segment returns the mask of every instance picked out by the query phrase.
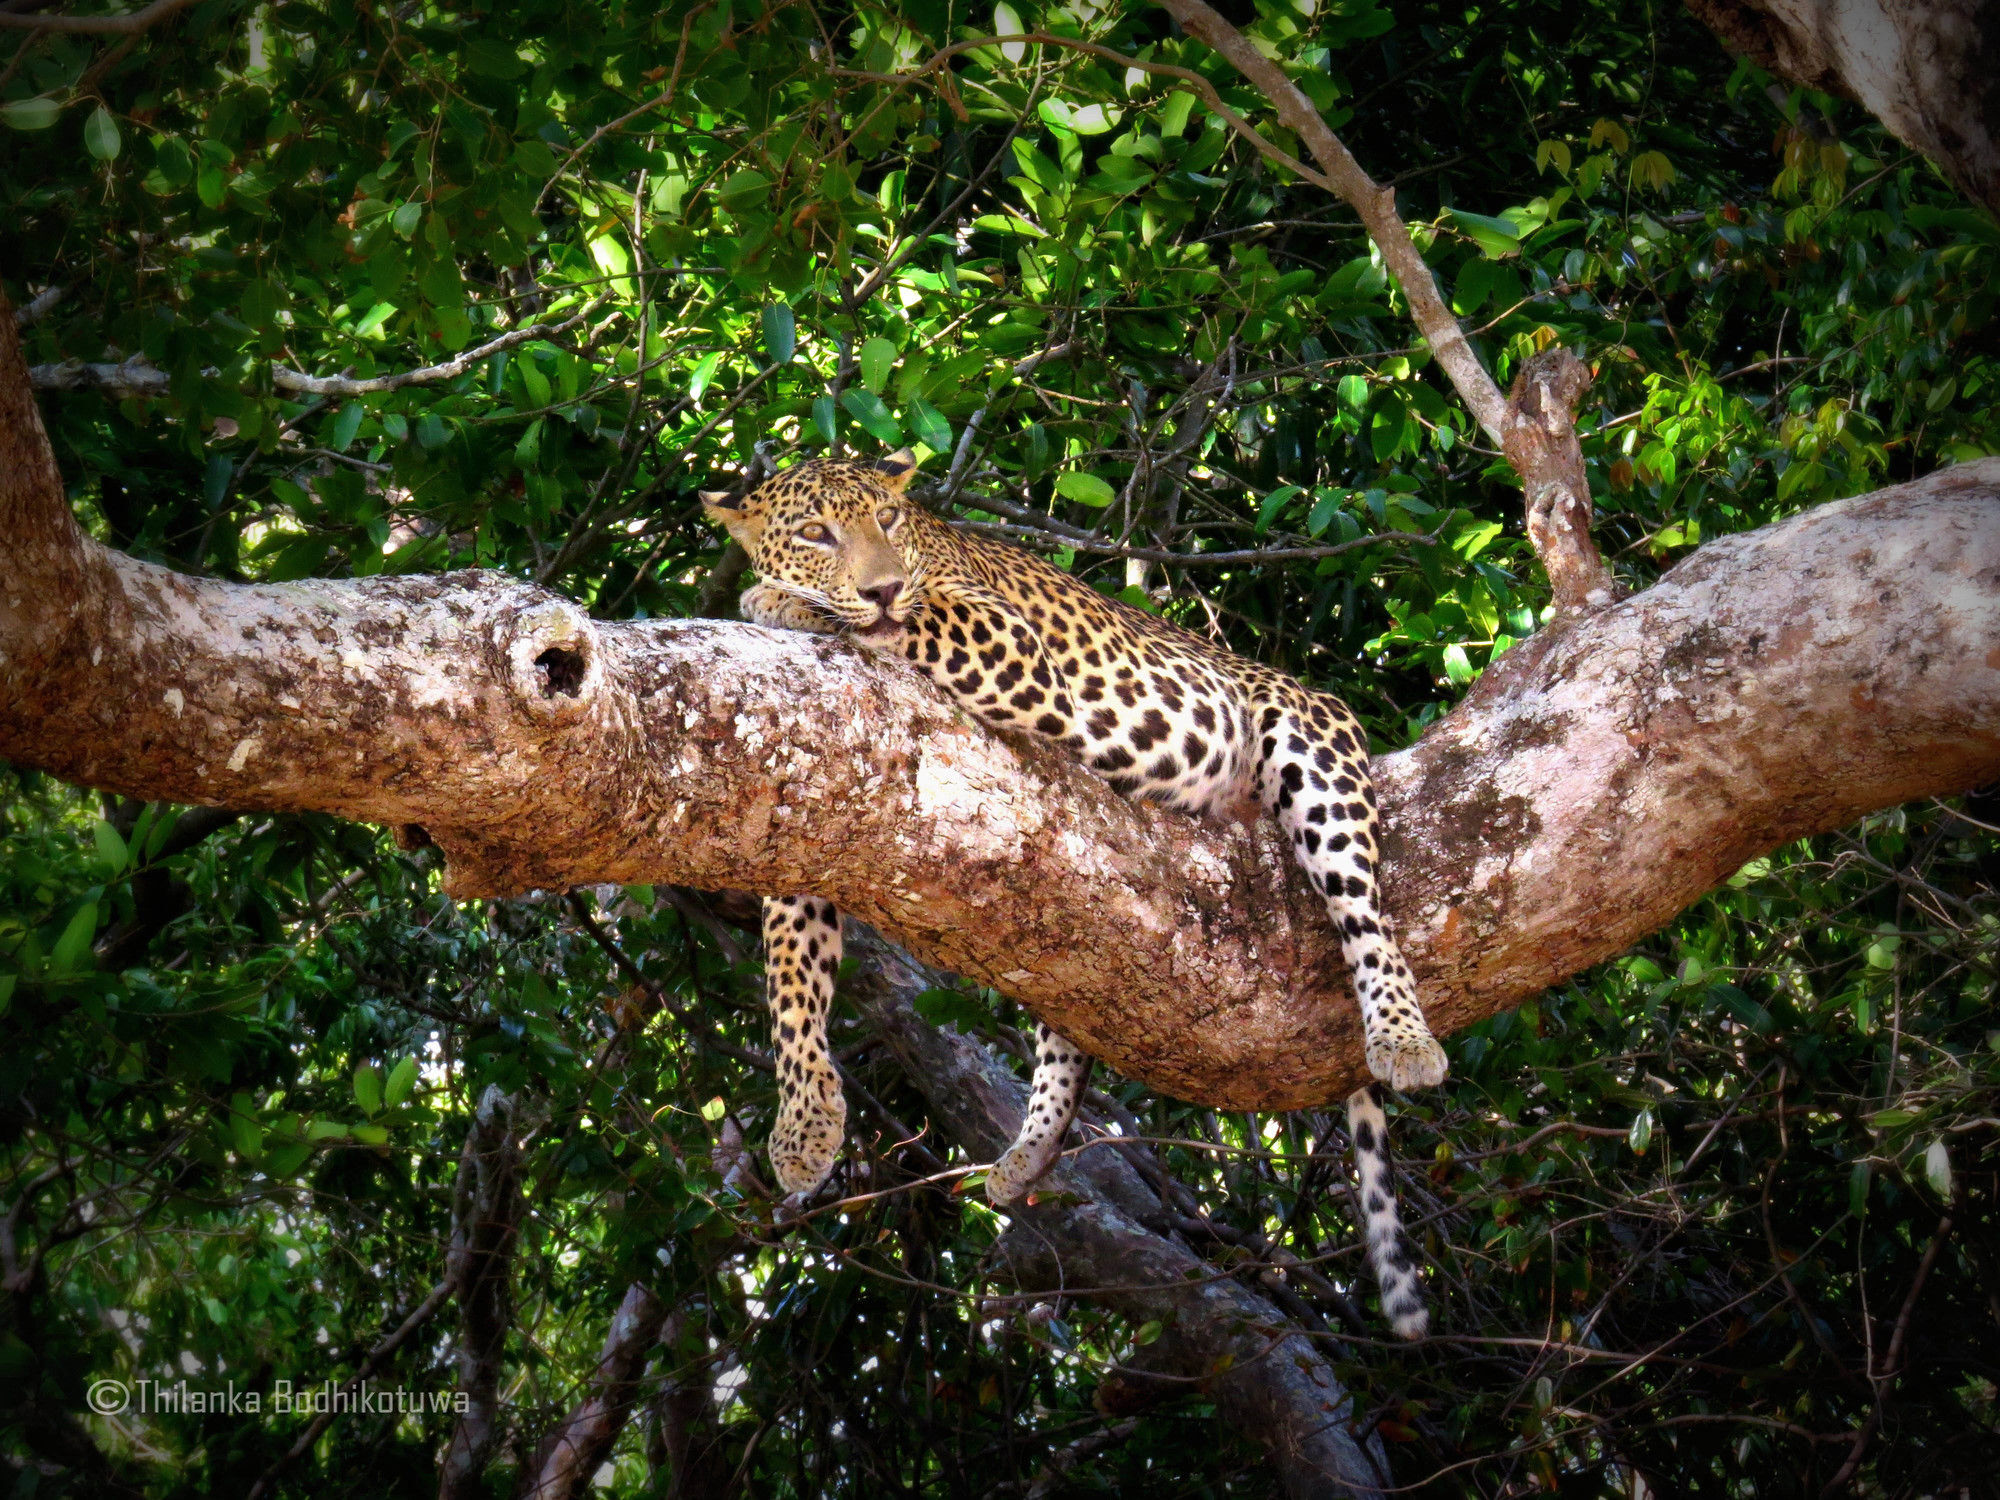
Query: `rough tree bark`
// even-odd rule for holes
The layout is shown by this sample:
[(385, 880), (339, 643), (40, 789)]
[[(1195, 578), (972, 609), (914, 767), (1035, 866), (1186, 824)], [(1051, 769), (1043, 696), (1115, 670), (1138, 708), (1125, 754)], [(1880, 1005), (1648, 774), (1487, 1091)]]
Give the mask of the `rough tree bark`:
[[(11, 543), (0, 601), (0, 756), (126, 796), (243, 808), (318, 810), (392, 826), (441, 846), (452, 892), (470, 897), (618, 881), (821, 894), (941, 966), (1001, 987), (1114, 1067), (1179, 1097), (1233, 1107), (1290, 1108), (1337, 1098), (1364, 1076), (1359, 1021), (1324, 916), (1270, 828), (1211, 825), (1124, 801), (1053, 748), (1004, 740), (969, 723), (918, 679), (840, 642), (713, 622), (603, 623), (548, 592), (490, 572), (242, 587), (182, 576), (114, 553), (83, 537), (70, 513), (10, 329), (0, 329), (0, 526)], [(1987, 459), (1710, 544), (1645, 593), (1586, 614), (1489, 680), (1415, 748), (1380, 760), (1388, 898), (1438, 1030), (1451, 1031), (1626, 948), (1759, 852), (1907, 799), (1962, 790), (2000, 776), (2000, 462)]]
[(1936, 161), (1961, 192), (2000, 215), (2000, 12), (1986, 0), (1686, 0), (1689, 9), (1732, 50), (1792, 85), (1854, 100), (1874, 114), (1898, 139)]

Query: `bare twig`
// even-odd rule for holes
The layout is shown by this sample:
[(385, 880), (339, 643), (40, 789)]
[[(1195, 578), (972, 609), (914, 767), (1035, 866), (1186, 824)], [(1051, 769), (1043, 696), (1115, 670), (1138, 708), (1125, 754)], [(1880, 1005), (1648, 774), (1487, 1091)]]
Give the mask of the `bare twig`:
[[(589, 316), (598, 304), (594, 302), (563, 321), (517, 328), (441, 363), (388, 375), (356, 379), (348, 376), (316, 376), (278, 366), (272, 369), (273, 386), (290, 394), (340, 398), (382, 393), (410, 386), (432, 384), (455, 379), (493, 355), (537, 339), (548, 338), (572, 328)], [(163, 396), (172, 384), (170, 374), (137, 357), (120, 363), (95, 363), (72, 361), (31, 367), (30, 382), (35, 390), (97, 390), (118, 398)]]

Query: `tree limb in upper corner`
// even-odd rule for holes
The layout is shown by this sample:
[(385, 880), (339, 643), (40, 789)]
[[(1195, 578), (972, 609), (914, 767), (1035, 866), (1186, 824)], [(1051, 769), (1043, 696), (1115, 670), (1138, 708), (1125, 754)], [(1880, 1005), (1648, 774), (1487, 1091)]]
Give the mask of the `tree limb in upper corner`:
[(1870, 111), (1897, 138), (1939, 164), (1962, 193), (2000, 215), (2000, 94), (1992, 83), (2000, 74), (2000, 33), (1987, 0), (1686, 0), (1687, 6), (1734, 53), (1779, 76), (1786, 84), (1848, 98)]
[[(713, 621), (601, 622), (544, 589), (492, 572), (242, 586), (178, 575), (90, 541), (72, 518), (4, 307), (0, 309), (0, 530), (10, 545), (0, 597), (0, 756), (76, 783), (151, 800), (328, 813), (426, 833), (445, 854), (448, 889), (463, 897), (622, 882), (819, 894), (942, 967), (999, 987), (1115, 1069), (1181, 1098), (1240, 1108), (1290, 1108), (1334, 1100), (1366, 1077), (1358, 1017), (1326, 915), (1273, 826), (1216, 825), (1125, 800), (1056, 747), (1000, 737), (969, 722), (917, 675), (841, 641)], [(1384, 810), (1384, 891), (1436, 1029), (1448, 1033), (1629, 947), (1759, 853), (1910, 798), (1959, 792), (2000, 776), (2000, 460), (1983, 460), (1710, 543), (1649, 589), (1508, 654), (1421, 743), (1374, 765)]]
[(138, 11), (122, 15), (88, 16), (0, 12), (0, 27), (31, 31), (89, 35), (135, 36), (188, 8), (195, 0), (155, 0)]

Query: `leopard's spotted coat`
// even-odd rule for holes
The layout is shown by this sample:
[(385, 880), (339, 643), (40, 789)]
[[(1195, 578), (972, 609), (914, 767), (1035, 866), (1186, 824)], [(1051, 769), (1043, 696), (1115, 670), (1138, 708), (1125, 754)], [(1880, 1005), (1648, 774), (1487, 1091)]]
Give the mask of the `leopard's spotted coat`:
[[(761, 580), (741, 597), (744, 617), (765, 624), (844, 635), (870, 649), (902, 656), (973, 715), (994, 728), (1029, 732), (1060, 742), (1122, 793), (1192, 812), (1221, 812), (1254, 798), (1289, 833), (1295, 854), (1337, 925), (1364, 1016), (1368, 1066), (1398, 1088), (1441, 1083), (1447, 1060), (1422, 1018), (1413, 979), (1378, 906), (1376, 806), (1364, 733), (1343, 702), (1102, 594), (1026, 551), (954, 530), (903, 497), (915, 460), (905, 451), (876, 466), (819, 459), (776, 474), (738, 504), (705, 494), (710, 511), (745, 548)], [(770, 996), (779, 1060), (780, 1112), (769, 1143), (773, 1168), (787, 1192), (811, 1192), (829, 1175), (844, 1136), (845, 1106), (825, 1035), (841, 948), (840, 917), (823, 899), (773, 898), (763, 908)], [(1372, 1087), (1347, 1100), (1369, 1248), (1386, 1313), (1399, 1333), (1420, 1338), (1428, 1317), (1395, 1206), (1383, 1111)], [(996, 1203), (1015, 1202), (1054, 1163), (1085, 1088), (1091, 1059), (1042, 1025), (1030, 1104), (1018, 1138), (989, 1172), (988, 1193)]]

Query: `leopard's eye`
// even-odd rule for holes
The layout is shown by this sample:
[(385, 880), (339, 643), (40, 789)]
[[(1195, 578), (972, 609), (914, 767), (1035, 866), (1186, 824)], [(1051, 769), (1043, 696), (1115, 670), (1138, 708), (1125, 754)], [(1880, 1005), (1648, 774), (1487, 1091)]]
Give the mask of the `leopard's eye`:
[(804, 540), (813, 543), (826, 543), (832, 539), (830, 529), (819, 522), (810, 522), (800, 528), (798, 535)]
[(878, 522), (884, 529), (892, 528), (902, 517), (902, 512), (898, 507), (886, 506), (878, 510), (877, 516)]

